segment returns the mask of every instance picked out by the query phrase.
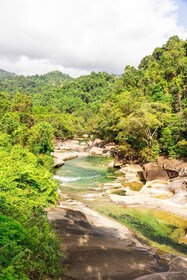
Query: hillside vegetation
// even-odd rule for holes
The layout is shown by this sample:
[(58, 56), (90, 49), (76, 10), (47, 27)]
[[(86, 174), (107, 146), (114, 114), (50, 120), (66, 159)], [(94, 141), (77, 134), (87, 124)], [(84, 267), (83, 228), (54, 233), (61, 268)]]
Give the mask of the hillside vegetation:
[(58, 71), (51, 72), (47, 74), (26, 77), (0, 71), (0, 249), (1, 253), (0, 262), (0, 279), (43, 279), (48, 276), (54, 279), (61, 273), (57, 265), (59, 255), (58, 242), (48, 223), (45, 210), (50, 204), (56, 202), (58, 184), (52, 179), (53, 163), (50, 154), (53, 148), (52, 141), (54, 137), (64, 139), (87, 133), (106, 140), (116, 142), (119, 146), (118, 152), (128, 160), (148, 161), (155, 160), (160, 154), (175, 157), (187, 157), (187, 41), (180, 40), (177, 36), (173, 36), (161, 47), (155, 49), (152, 55), (143, 58), (138, 68), (126, 65), (124, 74), (120, 77), (102, 72), (94, 73), (74, 79), (69, 76)]

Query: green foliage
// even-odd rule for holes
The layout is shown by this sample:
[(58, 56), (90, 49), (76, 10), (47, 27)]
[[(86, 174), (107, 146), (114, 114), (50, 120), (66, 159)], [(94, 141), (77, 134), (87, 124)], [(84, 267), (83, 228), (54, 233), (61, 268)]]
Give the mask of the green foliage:
[(186, 157), (187, 155), (187, 140), (183, 139), (181, 141), (177, 142), (177, 145), (176, 143), (175, 149), (178, 155), (184, 157)]
[(39, 154), (41, 153), (46, 154), (50, 154), (53, 148), (52, 145), (53, 133), (53, 129), (51, 125), (49, 123), (45, 122), (39, 122), (31, 128), (28, 142), (32, 152), (35, 154)]
[[(58, 267), (58, 260), (60, 255), (58, 241), (48, 222), (46, 213), (43, 209), (51, 203), (55, 203), (57, 198), (57, 192), (58, 184), (52, 178), (52, 174), (44, 166), (51, 167), (51, 159), (45, 156), (37, 158), (36, 156), (20, 146), (12, 146), (8, 151), (4, 150), (0, 150), (0, 236), (0, 249), (1, 253), (0, 262), (0, 280), (7, 276), (7, 279), (44, 279), (44, 277), (56, 277), (60, 271)], [(6, 141), (5, 135), (2, 135)]]
[(128, 144), (130, 149), (136, 151), (134, 154), (138, 160), (145, 161), (155, 160), (160, 153), (171, 156), (186, 156), (185, 140), (187, 136), (187, 117), (186, 119), (187, 95), (186, 85), (187, 79), (187, 62), (186, 41), (181, 40), (176, 36), (172, 36), (163, 47), (154, 49), (153, 54), (142, 59), (138, 69), (128, 66), (125, 68), (125, 72), (115, 85), (114, 92), (107, 101), (101, 108), (101, 113), (96, 131), (97, 135), (106, 137), (111, 140), (114, 140), (121, 145)]
[(11, 135), (19, 126), (19, 123), (17, 115), (10, 113), (5, 113), (1, 119), (0, 122), (0, 131), (4, 132)]

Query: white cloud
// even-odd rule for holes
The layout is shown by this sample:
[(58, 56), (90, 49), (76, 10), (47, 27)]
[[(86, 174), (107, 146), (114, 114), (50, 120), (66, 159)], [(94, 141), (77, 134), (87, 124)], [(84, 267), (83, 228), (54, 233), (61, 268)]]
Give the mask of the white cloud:
[(142, 57), (152, 52), (155, 47), (163, 44), (171, 36), (177, 34), (183, 38), (186, 36), (185, 30), (181, 27), (177, 25), (177, 6), (174, 0), (105, 0), (0, 0), (0, 68), (5, 68), (10, 71), (26, 74), (43, 73), (52, 70), (57, 69), (75, 76), (86, 73), (93, 70), (107, 71), (113, 73), (122, 73), (126, 64), (138, 65)]

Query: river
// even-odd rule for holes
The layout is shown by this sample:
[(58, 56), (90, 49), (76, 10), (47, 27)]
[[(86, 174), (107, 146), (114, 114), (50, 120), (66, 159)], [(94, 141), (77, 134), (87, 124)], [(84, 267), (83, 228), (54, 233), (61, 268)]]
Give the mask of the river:
[[(170, 247), (177, 247), (178, 251), (184, 252), (187, 248), (170, 240), (163, 230), (174, 230), (169, 223), (168, 226), (153, 219), (153, 213), (144, 209), (133, 209), (133, 212), (122, 205), (111, 202), (103, 188), (104, 183), (114, 182), (117, 178), (116, 169), (107, 167), (112, 158), (93, 156), (79, 157), (65, 162), (65, 165), (56, 170), (55, 178), (60, 182), (62, 196), (60, 206), (49, 212), (49, 217), (53, 222), (55, 227), (59, 232), (62, 237), (65, 251), (69, 258), (68, 261), (62, 261), (62, 265), (68, 266), (67, 279), (130, 279), (134, 279), (139, 276), (152, 273), (168, 271), (169, 267), (169, 262), (175, 258), (175, 255), (165, 253), (164, 251), (170, 252)], [(163, 246), (152, 247), (150, 240), (157, 241)], [(120, 225), (122, 224), (127, 226), (137, 234), (135, 235), (124, 226)], [(126, 262), (126, 270), (124, 267), (121, 262)], [(169, 247), (163, 247), (166, 243), (168, 242)], [(116, 223), (114, 219), (120, 222)], [(158, 231), (162, 229), (161, 233)]]

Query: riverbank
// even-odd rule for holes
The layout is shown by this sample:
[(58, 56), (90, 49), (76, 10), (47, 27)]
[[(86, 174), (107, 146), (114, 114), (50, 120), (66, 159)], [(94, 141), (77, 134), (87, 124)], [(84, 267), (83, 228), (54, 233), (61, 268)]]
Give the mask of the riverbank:
[(180, 272), (185, 272), (185, 267), (187, 267), (187, 259), (177, 257), (171, 254), (166, 254), (162, 252), (157, 253), (155, 249), (150, 248), (137, 239), (136, 237), (129, 229), (115, 221), (104, 216), (89, 208), (84, 204), (77, 201), (72, 201), (59, 205), (58, 207), (49, 209), (48, 214), (49, 219), (63, 241), (63, 250), (68, 258), (61, 260), (62, 265), (67, 268), (64, 279), (90, 280), (91, 279), (100, 280), (105, 279), (116, 280), (120, 280), (124, 279), (133, 280), (141, 276), (149, 275), (168, 271), (171, 273), (176, 272), (177, 279), (181, 280)]
[[(99, 176), (106, 173), (107, 165), (112, 166), (109, 161), (105, 167), (103, 155), (101, 158), (103, 163), (98, 166), (100, 157), (91, 157), (85, 149), (83, 152), (68, 151), (69, 155), (76, 158), (68, 162), (57, 173), (57, 177), (62, 185), (62, 201), (59, 207), (50, 210), (49, 217), (54, 226), (58, 231), (64, 243), (63, 248), (68, 257), (67, 261), (62, 261), (62, 265), (67, 267), (66, 279), (135, 279), (143, 275), (167, 271), (177, 271), (182, 269), (187, 273), (187, 260), (178, 256), (181, 264), (176, 264), (175, 268), (170, 268), (170, 262), (177, 258), (177, 254), (175, 250), (179, 249), (182, 255), (183, 249), (182, 244), (185, 244), (185, 238), (187, 222), (186, 205), (174, 203), (168, 197), (163, 197), (163, 188), (166, 188), (168, 194), (172, 191), (167, 187), (171, 181), (169, 177), (163, 180), (157, 178), (153, 181), (148, 181), (147, 185), (137, 177), (139, 171), (144, 172), (140, 166), (136, 165), (130, 166), (128, 165), (121, 168), (122, 172), (118, 172), (112, 175), (107, 174), (107, 178), (111, 176), (111, 180), (106, 183), (102, 179), (98, 185), (98, 172), (101, 167), (102, 171)], [(162, 248), (165, 252), (159, 252), (151, 247), (151, 243), (147, 243), (149, 238), (153, 238), (158, 244), (154, 243), (153, 245)], [(157, 172), (150, 172), (146, 171), (146, 175), (156, 176), (167, 175), (165, 171)], [(140, 236), (144, 234), (148, 238), (139, 240), (125, 225), (134, 230)], [(55, 152), (61, 156), (67, 156), (67, 150), (59, 150)], [(143, 209), (154, 210), (154, 215), (153, 212), (141, 213)], [(145, 258), (144, 261), (139, 256), (143, 249)], [(158, 193), (153, 192), (157, 188), (162, 198), (158, 198)], [(96, 211), (98, 211), (110, 217), (104, 217)], [(133, 263), (127, 262), (129, 255)], [(134, 266), (132, 264), (140, 264), (140, 267)], [(159, 242), (164, 242), (164, 246), (160, 245)], [(120, 222), (114, 221), (111, 217)], [(178, 243), (174, 242), (175, 237)], [(173, 245), (173, 249), (168, 248)], [(178, 275), (178, 280), (182, 277)], [(112, 178), (116, 177), (115, 182)], [(181, 224), (178, 222), (181, 218)], [(136, 192), (133, 188), (137, 188)]]

